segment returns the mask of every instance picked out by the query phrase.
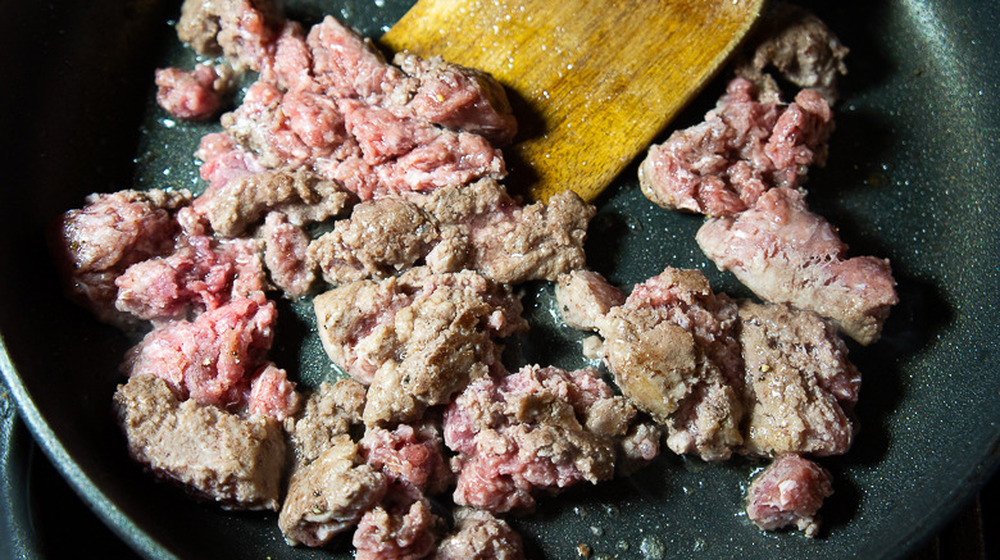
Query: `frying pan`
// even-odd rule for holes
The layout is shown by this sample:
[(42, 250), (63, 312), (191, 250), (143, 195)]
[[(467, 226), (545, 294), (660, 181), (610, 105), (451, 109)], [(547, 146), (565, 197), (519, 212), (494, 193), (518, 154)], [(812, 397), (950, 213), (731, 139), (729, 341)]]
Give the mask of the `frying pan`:
[[(997, 102), (1000, 5), (988, 0), (853, 0), (812, 6), (852, 49), (827, 167), (814, 172), (808, 184), (810, 205), (836, 225), (854, 253), (890, 257), (902, 300), (890, 317), (881, 341), (869, 347), (851, 346), (851, 356), (865, 376), (857, 412), (862, 429), (850, 454), (821, 462), (835, 474), (835, 493), (824, 506), (825, 528), (819, 539), (756, 530), (740, 512), (748, 477), (762, 465), (745, 459), (712, 465), (667, 454), (631, 478), (545, 498), (534, 515), (513, 520), (535, 558), (571, 558), (586, 544), (596, 557), (649, 558), (897, 558), (906, 555), (951, 518), (996, 469), (1000, 438), (1000, 369), (998, 365), (998, 138), (1000, 119)], [(110, 398), (120, 378), (116, 365), (131, 341), (63, 299), (44, 241), (47, 223), (91, 192), (163, 184), (194, 186), (197, 172), (191, 153), (207, 125), (176, 124), (152, 105), (152, 70), (158, 65), (191, 63), (167, 23), (177, 15), (177, 4), (152, 0), (69, 0), (56, 3), (0, 2), (3, 157), (0, 269), (0, 364), (18, 408), (37, 441), (84, 500), (124, 541), (149, 558), (348, 558), (348, 543), (341, 539), (328, 550), (291, 549), (283, 543), (273, 514), (229, 512), (187, 500), (175, 489), (152, 481), (127, 459), (123, 439), (110, 416)], [(707, 263), (692, 239), (701, 219), (652, 207), (638, 192), (634, 165), (601, 197), (587, 247), (590, 265), (624, 288), (660, 272), (666, 264), (704, 269), (716, 289), (747, 296), (735, 280)], [(509, 360), (580, 367), (580, 336), (561, 327), (550, 312), (552, 287), (540, 283), (522, 289), (535, 334), (510, 343)], [(321, 354), (306, 305), (283, 301), (274, 357), (307, 387), (334, 373)], [(370, 36), (378, 36), (408, 8), (403, 0), (289, 2), (290, 15), (308, 21), (330, 12)], [(722, 90), (722, 81), (711, 84), (675, 125), (696, 123)]]

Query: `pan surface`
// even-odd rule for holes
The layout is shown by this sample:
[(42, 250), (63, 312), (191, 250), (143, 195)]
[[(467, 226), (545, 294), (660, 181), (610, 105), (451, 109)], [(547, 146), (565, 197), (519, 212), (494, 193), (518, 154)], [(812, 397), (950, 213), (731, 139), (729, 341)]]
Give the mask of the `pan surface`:
[[(906, 555), (950, 518), (996, 469), (1000, 438), (1000, 368), (998, 364), (998, 154), (1000, 74), (999, 5), (989, 1), (902, 0), (850, 1), (812, 6), (851, 49), (827, 167), (813, 171), (808, 186), (811, 207), (834, 223), (854, 253), (890, 258), (901, 298), (878, 344), (850, 351), (864, 378), (858, 413), (862, 429), (850, 454), (822, 462), (835, 476), (835, 493), (824, 506), (825, 528), (818, 539), (758, 532), (740, 512), (747, 481), (760, 464), (742, 460), (713, 465), (666, 455), (633, 477), (544, 499), (536, 514), (514, 520), (535, 558), (574, 558), (583, 544), (598, 558), (896, 558)], [(0, 365), (21, 414), (37, 440), (74, 487), (114, 532), (149, 558), (350, 558), (348, 542), (340, 541), (326, 551), (286, 547), (273, 514), (228, 512), (186, 500), (174, 489), (152, 482), (127, 458), (124, 443), (110, 415), (110, 397), (121, 378), (116, 365), (131, 341), (63, 299), (45, 244), (45, 224), (92, 192), (167, 185), (198, 187), (192, 154), (198, 138), (212, 127), (174, 122), (152, 104), (152, 71), (157, 65), (191, 63), (168, 26), (179, 6), (153, 0), (0, 3), (0, 78), (2, 85), (5, 178), (1, 179), (0, 269)], [(624, 288), (660, 272), (665, 265), (703, 269), (717, 290), (747, 295), (731, 276), (717, 272), (693, 243), (701, 218), (662, 211), (641, 197), (633, 165), (599, 201), (587, 248), (590, 265)], [(561, 327), (550, 315), (551, 286), (533, 284), (524, 289), (525, 306), (538, 328), (533, 336), (511, 343), (511, 360), (580, 367), (580, 336)], [(308, 387), (334, 373), (321, 351), (306, 305), (283, 303), (273, 358)], [(327, 12), (377, 38), (410, 4), (401, 0), (311, 0), (288, 3), (291, 16), (312, 22)], [(675, 125), (696, 123), (722, 90), (722, 83), (713, 83)]]

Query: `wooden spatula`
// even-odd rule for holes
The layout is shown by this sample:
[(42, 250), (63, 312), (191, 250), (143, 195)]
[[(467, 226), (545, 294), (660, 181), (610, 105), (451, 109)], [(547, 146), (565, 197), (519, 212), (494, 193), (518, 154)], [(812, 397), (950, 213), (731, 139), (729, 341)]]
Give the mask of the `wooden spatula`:
[(407, 50), (425, 56), (441, 54), (446, 60), (488, 71), (508, 89), (521, 128), (513, 146), (505, 149), (512, 186), (538, 200), (547, 200), (552, 194), (569, 188), (591, 201), (632, 161), (716, 73), (758, 18), (765, 0), (421, 0), (380, 40), (394, 51)]

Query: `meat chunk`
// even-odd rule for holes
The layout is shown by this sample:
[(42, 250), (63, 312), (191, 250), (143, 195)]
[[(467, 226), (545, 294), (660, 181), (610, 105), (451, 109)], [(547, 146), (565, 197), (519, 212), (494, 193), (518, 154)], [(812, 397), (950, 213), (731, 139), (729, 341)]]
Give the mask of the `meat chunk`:
[(278, 509), (285, 454), (285, 446), (280, 427), (274, 419), (262, 416), (241, 417), (195, 401), (179, 399), (163, 379), (147, 375), (135, 375), (115, 392), (114, 401), (118, 421), (127, 437), (130, 456), (149, 469), (158, 477), (178, 483), (194, 495), (237, 509)]
[(232, 70), (226, 65), (213, 66), (199, 63), (193, 70), (187, 71), (177, 68), (158, 69), (155, 74), (155, 82), (158, 88), (156, 99), (161, 108), (176, 117), (189, 120), (207, 120), (216, 114), (222, 106), (223, 97), (232, 87)]
[(149, 258), (169, 253), (173, 250), (175, 236), (180, 231), (174, 213), (191, 201), (191, 194), (186, 191), (173, 192), (160, 190), (140, 191), (126, 190), (108, 194), (93, 194), (87, 197), (84, 208), (67, 211), (56, 224), (53, 242), (56, 260), (62, 272), (68, 295), (76, 301), (90, 310), (102, 321), (126, 327), (135, 324), (134, 318), (120, 312), (114, 306), (118, 290), (115, 281), (129, 266)]
[(382, 199), (358, 205), (349, 220), (338, 223), (334, 230), (314, 241), (309, 250), (329, 282), (338, 283), (365, 278), (380, 278), (392, 275), (403, 269), (425, 263), (436, 272), (454, 272), (465, 269), (475, 270), (496, 281), (514, 283), (540, 279), (554, 279), (560, 273), (580, 268), (585, 264), (584, 242), (588, 223), (595, 210), (569, 191), (554, 196), (548, 204), (538, 203), (521, 208), (494, 180), (483, 180), (467, 186), (442, 188), (427, 196), (416, 196), (405, 199)]
[(434, 549), (437, 541), (441, 519), (433, 513), (426, 499), (416, 499), (407, 508), (394, 504), (388, 508), (380, 505), (365, 513), (354, 534), (352, 542), (356, 549), (355, 559), (360, 560), (418, 560), (427, 557)]
[(663, 208), (685, 210), (715, 216), (733, 215), (753, 206), (762, 193), (774, 187), (797, 188), (805, 179), (811, 163), (824, 164), (826, 155), (826, 142), (833, 128), (832, 111), (816, 90), (805, 90), (797, 95), (795, 102), (789, 105), (759, 101), (753, 83), (738, 77), (730, 82), (715, 109), (706, 114), (704, 122), (675, 132), (662, 144), (651, 147), (639, 170), (640, 187), (647, 198)]
[(278, 524), (287, 542), (292, 545), (301, 544), (313, 547), (321, 546), (338, 534), (348, 530), (356, 524), (364, 514), (378, 503), (386, 493), (387, 484), (383, 475), (361, 461), (356, 444), (346, 434), (334, 438), (330, 445), (313, 462), (295, 468), (290, 479), (288, 491), (279, 515)]
[[(628, 416), (611, 425), (594, 421), (593, 410), (603, 408), (609, 400), (619, 399), (593, 369), (569, 372), (553, 367), (526, 366), (518, 372), (499, 379), (484, 377), (473, 382), (446, 408), (444, 426), (445, 444), (458, 454), (452, 461), (452, 468), (458, 475), (454, 499), (457, 504), (499, 512), (533, 510), (539, 492), (554, 492), (582, 481), (594, 483), (611, 478), (614, 473), (616, 457), (615, 437), (611, 435), (628, 429)], [(594, 430), (595, 426), (614, 426), (609, 430)]]
[(303, 225), (322, 221), (339, 214), (351, 202), (352, 197), (335, 183), (301, 170), (278, 169), (244, 174), (212, 182), (211, 186), (196, 202), (197, 210), (208, 217), (214, 232), (222, 236), (233, 237), (243, 234), (250, 227), (261, 222), (270, 211), (279, 211), (285, 215), (287, 220), (295, 225)]
[(315, 460), (327, 449), (333, 446), (340, 435), (347, 435), (352, 425), (361, 424), (366, 390), (360, 383), (350, 379), (342, 379), (333, 384), (323, 382), (318, 389), (307, 398), (300, 414), (292, 418), (287, 418), (284, 423), (285, 430), (289, 433), (297, 464), (307, 464)]
[(784, 2), (774, 2), (758, 28), (750, 44), (742, 50), (743, 54), (737, 62), (735, 73), (754, 82), (762, 92), (762, 96), (779, 100), (781, 93), (778, 78), (802, 88), (816, 89), (832, 105), (837, 99), (837, 77), (848, 73), (844, 61), (849, 51), (829, 28), (817, 17), (806, 9)]
[(272, 417), (279, 421), (283, 421), (297, 412), (301, 403), (301, 397), (296, 390), (296, 384), (287, 378), (287, 372), (273, 364), (268, 363), (251, 377), (250, 390), (248, 398), (247, 409), (250, 414)]
[(392, 62), (408, 75), (418, 80), (418, 84), (407, 104), (409, 111), (433, 123), (455, 130), (461, 130), (481, 135), (497, 146), (509, 143), (517, 132), (517, 123), (503, 88), (489, 75), (481, 71), (449, 63), (438, 57), (424, 59), (411, 53), (397, 53)]
[(808, 210), (800, 192), (793, 189), (781, 188), (769, 191), (760, 198), (753, 208), (735, 217), (719, 217), (708, 220), (697, 233), (696, 239), (703, 251), (721, 270), (729, 270), (757, 295), (767, 301), (789, 303), (796, 307), (813, 311), (833, 321), (842, 331), (862, 344), (870, 344), (879, 338), (883, 322), (898, 299), (888, 261), (868, 256), (846, 258), (847, 247), (827, 221)]
[(236, 407), (247, 404), (245, 394), (249, 387), (252, 376), (263, 363), (264, 357), (272, 342), (276, 312), (273, 304), (260, 295), (254, 298), (238, 298), (216, 309), (205, 312), (192, 321), (178, 320), (155, 329), (146, 335), (141, 342), (130, 350), (122, 367), (130, 376), (149, 375), (163, 378), (180, 399), (192, 398), (201, 404), (223, 407)]
[(733, 330), (737, 319), (737, 305), (725, 296), (713, 294), (706, 278), (697, 270), (679, 270), (668, 267), (663, 273), (636, 286), (623, 305), (611, 309), (599, 332), (605, 339), (607, 362), (621, 391), (641, 409), (668, 428), (667, 446), (677, 453), (695, 453), (707, 460), (727, 459), (743, 442), (740, 426), (743, 413), (741, 356)]
[(115, 280), (118, 292), (115, 304), (119, 310), (158, 324), (174, 319), (190, 318), (203, 311), (216, 309), (235, 299), (251, 297), (266, 290), (266, 279), (260, 256), (261, 248), (256, 241), (241, 239), (219, 241), (209, 236), (186, 236), (177, 240), (177, 250), (166, 256), (153, 258), (134, 264)]
[[(312, 57), (312, 72), (317, 83), (328, 96), (336, 98), (359, 99), (374, 105), (381, 105), (400, 88), (400, 81), (405, 79), (404, 73), (398, 68), (387, 63), (372, 43), (333, 17), (328, 16), (309, 31), (307, 41)], [(413, 86), (403, 85), (403, 90), (409, 90)]]
[(335, 363), (364, 384), (370, 383), (364, 417), (366, 425), (412, 421), (419, 417), (426, 407), (445, 403), (471, 380), (487, 374), (499, 365), (498, 349), (494, 341), (525, 328), (519, 301), (508, 288), (471, 272), (436, 275), (421, 269), (413, 269), (399, 278), (390, 278), (379, 283), (362, 281), (346, 284), (317, 297), (314, 302), (321, 338), (328, 355)]
[(625, 304), (626, 296), (621, 290), (607, 282), (605, 278), (596, 272), (588, 270), (578, 270), (559, 276), (555, 292), (557, 302), (562, 319), (570, 327), (582, 330), (599, 330), (601, 324), (612, 308)]
[(310, 258), (318, 264), (326, 280), (334, 284), (371, 278), (384, 278), (395, 275), (401, 270), (417, 265), (431, 249), (440, 236), (434, 218), (410, 202), (390, 198), (362, 203), (355, 207), (350, 219), (338, 221), (333, 231), (326, 233), (311, 243), (309, 249)]
[(411, 485), (420, 491), (429, 495), (439, 494), (447, 488), (451, 481), (452, 477), (443, 453), (443, 445), (439, 428), (429, 422), (417, 426), (401, 424), (391, 431), (380, 427), (368, 427), (364, 436), (359, 443), (365, 462), (381, 470), (391, 482)]
[(755, 479), (748, 490), (747, 511), (749, 519), (762, 529), (773, 530), (791, 525), (804, 532), (807, 537), (813, 537), (818, 534), (820, 523), (817, 513), (821, 507), (824, 499), (833, 494), (832, 478), (829, 472), (816, 464), (797, 455), (781, 455)]
[(845, 453), (851, 446), (854, 430), (849, 414), (857, 398), (860, 385), (860, 374), (847, 357), (847, 349), (834, 327), (812, 312), (801, 311), (782, 304), (764, 305), (746, 301), (740, 303), (740, 329), (739, 338), (744, 356), (749, 410), (745, 446), (747, 453), (772, 456), (791, 453), (819, 456)]
[(432, 557), (435, 560), (522, 560), (526, 558), (521, 537), (507, 522), (486, 511), (473, 508), (461, 507), (454, 511), (454, 530), (441, 541)]
[(259, 72), (263, 62), (272, 48), (283, 21), (281, 14), (270, 0), (185, 0), (181, 8), (181, 14), (177, 24), (178, 39), (190, 46), (196, 53), (212, 57), (222, 55), (239, 71), (247, 68)]
[(308, 255), (308, 249), (311, 238), (303, 228), (289, 223), (287, 216), (280, 212), (270, 212), (258, 233), (264, 240), (264, 254), (263, 259), (273, 284), (291, 298), (301, 298), (308, 294), (316, 278), (316, 265)]

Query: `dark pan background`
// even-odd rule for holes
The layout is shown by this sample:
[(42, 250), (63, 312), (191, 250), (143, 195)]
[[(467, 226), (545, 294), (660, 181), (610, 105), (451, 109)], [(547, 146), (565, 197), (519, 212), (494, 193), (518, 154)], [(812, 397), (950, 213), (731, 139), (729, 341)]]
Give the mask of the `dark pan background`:
[[(631, 479), (571, 491), (543, 502), (537, 514), (515, 521), (535, 558), (573, 558), (584, 543), (600, 558), (897, 558), (907, 555), (963, 507), (995, 469), (1000, 438), (1000, 377), (998, 373), (998, 165), (997, 161), (1000, 7), (993, 1), (855, 0), (813, 6), (852, 50), (827, 168), (815, 171), (808, 185), (810, 205), (837, 225), (854, 252), (891, 258), (901, 297), (878, 344), (850, 349), (865, 378), (858, 412), (863, 429), (851, 454), (822, 462), (836, 474), (835, 493), (825, 506), (826, 529), (816, 541), (793, 534), (762, 534), (739, 511), (747, 480), (761, 464), (740, 460), (714, 466), (666, 455)], [(127, 459), (122, 439), (110, 416), (110, 397), (120, 378), (116, 364), (131, 341), (62, 299), (45, 244), (45, 228), (61, 211), (80, 206), (86, 193), (156, 185), (196, 186), (192, 154), (198, 137), (212, 127), (172, 122), (151, 103), (153, 69), (158, 65), (191, 63), (168, 27), (179, 6), (154, 0), (70, 0), (52, 3), (0, 1), (0, 130), (3, 134), (0, 239), (0, 366), (20, 414), (43, 450), (93, 511), (140, 554), (152, 558), (349, 558), (346, 541), (322, 551), (287, 548), (271, 514), (227, 512), (185, 500), (174, 489), (155, 484)], [(692, 239), (701, 219), (653, 208), (638, 192), (633, 165), (599, 201), (588, 244), (589, 263), (623, 288), (657, 273), (666, 265), (703, 268), (717, 289), (744, 296), (746, 291), (706, 262)], [(512, 342), (508, 360), (580, 367), (579, 336), (562, 328), (550, 313), (551, 287), (533, 284), (524, 288), (525, 303), (538, 327), (533, 336)], [(306, 304), (284, 304), (274, 358), (307, 386), (335, 373), (321, 355)], [(328, 12), (377, 38), (410, 4), (396, 0), (290, 2), (290, 14), (311, 21)], [(16, 539), (29, 533), (31, 521), (14, 517), (31, 486), (17, 470), (3, 469), (7, 524), (16, 551), (36, 546)], [(718, 81), (675, 123), (681, 127), (697, 122), (722, 90)], [(8, 440), (27, 437), (11, 427), (14, 413), (5, 393), (0, 414)], [(4, 448), (5, 466), (19, 445)]]

